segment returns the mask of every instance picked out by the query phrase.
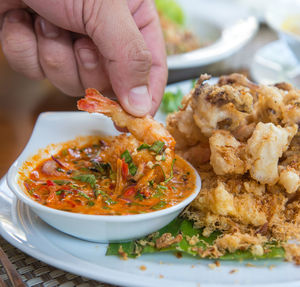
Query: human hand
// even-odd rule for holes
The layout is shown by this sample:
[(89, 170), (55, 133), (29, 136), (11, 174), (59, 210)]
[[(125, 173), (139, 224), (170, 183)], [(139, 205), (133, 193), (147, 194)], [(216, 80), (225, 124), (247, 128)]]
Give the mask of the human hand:
[[(114, 92), (124, 109), (136, 116), (142, 116), (148, 113), (154, 114), (160, 104), (167, 78), (167, 73), (165, 49), (163, 39), (155, 6), (152, 0), (46, 0), (0, 0), (0, 37), (3, 51), (10, 65), (14, 70), (34, 79), (48, 78), (53, 84), (65, 93), (71, 95), (82, 95), (84, 88), (93, 87), (104, 93)], [(25, 9), (29, 7), (38, 14), (33, 16)]]

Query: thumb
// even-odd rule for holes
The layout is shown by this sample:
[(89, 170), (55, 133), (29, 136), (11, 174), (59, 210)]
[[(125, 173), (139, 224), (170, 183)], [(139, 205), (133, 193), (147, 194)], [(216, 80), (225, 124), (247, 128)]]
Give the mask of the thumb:
[(143, 116), (150, 112), (152, 105), (152, 98), (148, 87), (149, 75), (152, 63), (152, 59), (151, 54), (146, 45), (142, 35), (132, 17), (126, 1), (112, 0), (103, 2), (101, 9), (104, 13), (100, 13), (102, 17), (98, 16), (94, 22), (90, 16), (91, 21), (86, 24), (87, 33), (91, 37), (105, 59), (105, 67), (109, 77), (113, 89), (124, 109), (131, 114), (138, 116)]

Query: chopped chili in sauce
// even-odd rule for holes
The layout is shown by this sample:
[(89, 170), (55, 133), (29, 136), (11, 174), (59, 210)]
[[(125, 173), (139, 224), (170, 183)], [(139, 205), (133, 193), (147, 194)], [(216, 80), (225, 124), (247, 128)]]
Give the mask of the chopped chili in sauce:
[[(112, 151), (112, 143), (111, 139), (100, 138), (97, 145), (93, 143), (80, 147), (74, 147), (61, 150), (39, 164), (23, 182), (29, 196), (34, 200), (46, 206), (60, 210), (78, 213), (100, 215), (123, 215), (147, 213), (163, 209), (178, 204), (191, 194), (195, 188), (195, 174), (191, 167), (180, 157), (176, 157), (172, 162), (171, 173), (165, 174), (160, 161), (156, 161), (158, 153), (162, 155), (158, 158), (164, 160), (163, 142), (158, 142), (150, 146), (141, 142), (138, 147), (125, 149), (120, 146)], [(118, 167), (120, 169), (118, 177)]]

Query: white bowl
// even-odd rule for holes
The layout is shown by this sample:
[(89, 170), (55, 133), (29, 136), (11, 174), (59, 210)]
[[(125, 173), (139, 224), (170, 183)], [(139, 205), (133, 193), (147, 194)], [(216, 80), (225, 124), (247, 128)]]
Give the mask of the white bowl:
[(286, 42), (289, 47), (299, 62), (300, 60), (300, 36), (288, 31), (284, 29), (282, 25), (289, 17), (298, 16), (300, 21), (300, 0), (278, 0), (272, 2), (270, 6), (267, 8), (265, 18), (268, 25), (276, 31), (281, 39)]
[[(114, 136), (119, 134), (115, 129), (110, 119), (101, 115), (97, 115), (80, 112), (53, 112), (40, 114), (31, 137), (26, 147), (19, 157), (10, 168), (7, 177), (7, 181), (10, 188), (15, 194), (17, 198), (26, 204), (42, 219), (47, 223), (61, 231), (79, 238), (91, 241), (104, 243), (125, 241), (142, 237), (148, 234), (158, 230), (170, 222), (196, 197), (200, 190), (201, 186), (200, 178), (197, 172), (193, 169), (196, 175), (196, 190), (187, 198), (176, 205), (162, 210), (144, 214), (120, 216), (110, 216), (81, 214), (62, 211), (50, 208), (42, 205), (36, 202), (26, 195), (24, 188), (20, 184), (20, 180), (19, 170), (23, 165), (26, 160), (37, 154), (39, 150), (44, 149), (51, 144), (57, 144), (74, 139), (79, 136), (96, 135)], [(57, 150), (57, 145), (53, 145), (53, 152)]]

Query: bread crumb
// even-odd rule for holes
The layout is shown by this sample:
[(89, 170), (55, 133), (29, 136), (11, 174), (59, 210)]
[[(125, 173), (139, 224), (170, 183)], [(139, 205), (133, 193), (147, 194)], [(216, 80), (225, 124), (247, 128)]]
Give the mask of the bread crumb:
[(229, 274), (233, 274), (239, 271), (237, 270), (239, 269), (232, 269), (229, 273)]
[(148, 268), (144, 265), (141, 265), (140, 268), (141, 271), (144, 271)]
[(195, 268), (195, 265), (191, 265), (191, 268)]
[(210, 263), (212, 264), (208, 264), (208, 267), (213, 270), (214, 269), (217, 267), (215, 263)]
[(123, 260), (128, 260), (128, 255), (123, 249), (122, 244), (119, 248), (118, 252), (120, 256)]
[(160, 265), (164, 264), (163, 261), (160, 261), (159, 263)]
[(215, 261), (216, 267), (220, 267), (221, 263), (220, 265), (220, 261), (217, 260)]
[(255, 265), (251, 263), (248, 263), (244, 265), (247, 267), (257, 267)]
[(159, 278), (163, 279), (161, 278), (163, 278), (165, 277), (161, 274), (160, 273)]
[(269, 270), (271, 270), (275, 267), (277, 267), (275, 265), (271, 265), (267, 268), (269, 268)]
[(182, 258), (182, 256), (183, 256), (181, 252), (176, 252), (175, 255), (178, 259)]

